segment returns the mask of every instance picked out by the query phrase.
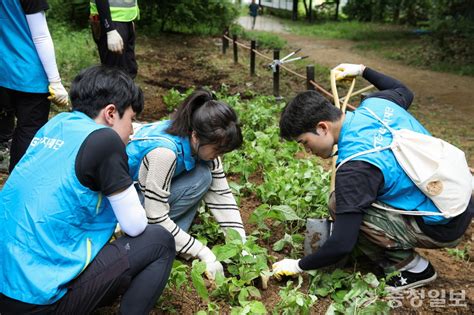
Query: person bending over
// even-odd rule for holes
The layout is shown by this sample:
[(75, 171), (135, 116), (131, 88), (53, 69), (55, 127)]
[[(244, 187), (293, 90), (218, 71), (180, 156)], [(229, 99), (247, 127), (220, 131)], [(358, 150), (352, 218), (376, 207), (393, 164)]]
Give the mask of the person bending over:
[(226, 104), (213, 98), (212, 94), (206, 90), (199, 89), (190, 95), (180, 106), (174, 114), (172, 119), (139, 126), (127, 148), (130, 169), (133, 179), (138, 181), (138, 186), (144, 197), (144, 204), (149, 224), (164, 226), (175, 238), (177, 254), (187, 258), (196, 257), (206, 263), (207, 267), (206, 275), (211, 279), (223, 271), (222, 265), (210, 249), (188, 233), (202, 198), (221, 227), (225, 229), (232, 228), (239, 232), (244, 242), (246, 237), (239, 209), (227, 182), (220, 155), (238, 148), (242, 143), (242, 136), (236, 113)]
[[(132, 118), (143, 110), (143, 94), (128, 75), (117, 69), (95, 66), (82, 71), (74, 80), (70, 92), (73, 111), (57, 115), (38, 131), (23, 158), (14, 169), (0, 193), (0, 229), (2, 233), (0, 240), (0, 314), (32, 313), (87, 314), (99, 307), (111, 304), (121, 294), (120, 314), (148, 314), (166, 285), (175, 255), (174, 237), (161, 226), (147, 224), (146, 216), (129, 174), (125, 144), (132, 132)], [(109, 242), (118, 221), (126, 235)]]
[[(318, 251), (300, 259), (285, 259), (274, 264), (273, 268), (276, 276), (293, 275), (303, 271), (320, 268), (337, 262), (352, 250), (357, 243), (362, 252), (381, 266), (386, 274), (399, 270), (399, 275), (388, 280), (389, 289), (395, 291), (420, 286), (435, 280), (437, 275), (429, 261), (416, 253), (414, 248), (440, 248), (457, 246), (471, 221), (474, 211), (472, 197), (464, 213), (446, 220), (442, 215), (422, 216), (402, 215), (373, 207), (372, 203), (378, 201), (398, 209), (436, 212), (440, 212), (429, 198), (420, 191), (405, 173), (389, 149), (378, 152), (359, 156), (343, 164), (336, 172), (335, 209), (331, 208), (335, 223), (332, 235)], [(342, 64), (335, 68), (338, 79), (361, 75), (380, 90), (367, 96), (354, 112), (343, 113), (317, 92), (308, 91), (298, 94), (283, 110), (280, 121), (280, 133), (283, 138), (301, 143), (306, 150), (322, 158), (331, 158), (333, 145), (338, 144), (338, 163), (356, 153), (379, 146), (385, 146), (391, 142), (392, 136), (367, 109), (371, 110), (394, 129), (407, 129), (424, 134), (430, 134), (407, 110), (413, 101), (413, 93), (400, 82), (362, 65)]]

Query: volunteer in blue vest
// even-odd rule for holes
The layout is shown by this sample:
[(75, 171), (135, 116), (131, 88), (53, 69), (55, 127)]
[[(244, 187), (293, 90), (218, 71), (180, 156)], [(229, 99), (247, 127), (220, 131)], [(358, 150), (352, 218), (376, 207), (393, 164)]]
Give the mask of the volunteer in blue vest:
[(120, 68), (129, 74), (132, 78), (136, 77), (138, 68), (135, 58), (135, 43), (136, 37), (134, 20), (139, 17), (139, 9), (137, 0), (91, 0), (90, 5), (90, 20), (93, 37), (98, 47), (100, 59), (102, 65), (115, 66)]
[[(67, 314), (88, 314), (100, 306), (112, 304), (120, 294), (120, 314), (148, 314), (155, 304), (166, 284), (175, 255), (174, 237), (160, 225), (148, 225), (146, 215), (130, 177), (125, 146), (132, 132), (132, 118), (143, 110), (143, 94), (128, 75), (118, 69), (95, 66), (84, 70), (73, 80), (70, 92), (72, 112), (58, 114), (39, 130), (32, 141), (24, 157), (10, 175), (0, 193), (0, 284), (0, 314), (48, 313)], [(126, 235), (109, 242), (118, 221)]]
[(224, 230), (230, 228), (235, 229), (241, 236), (244, 242), (246, 237), (239, 209), (226, 179), (220, 155), (239, 148), (243, 141), (241, 131), (235, 111), (225, 103), (215, 99), (208, 90), (198, 89), (185, 100), (173, 115), (172, 119), (139, 126), (127, 147), (130, 169), (133, 179), (138, 181), (139, 188), (144, 195), (144, 204), (149, 224), (161, 225), (174, 235), (177, 254), (185, 258), (195, 257), (206, 263), (206, 276), (213, 280), (218, 273), (223, 273), (223, 267), (210, 248), (191, 235), (189, 231), (202, 198), (217, 222)]
[[(0, 98), (0, 112), (5, 112), (0, 117), (1, 130), (0, 139), (3, 143), (0, 146), (9, 147), (6, 143), (11, 139), (9, 171), (11, 171), (22, 157), (36, 132), (47, 122), (51, 101), (61, 106), (67, 106), (68, 100), (68, 94), (63, 85), (57, 68), (54, 48), (46, 20), (45, 12), (48, 8), (47, 0), (30, 1), (22, 0), (18, 1), (10, 0), (0, 1), (0, 94), (5, 95)], [(16, 115), (16, 128), (14, 122)]]
[[(435, 280), (437, 274), (428, 260), (415, 252), (414, 248), (440, 248), (457, 246), (471, 221), (474, 211), (472, 198), (465, 212), (448, 220), (442, 216), (423, 216), (403, 215), (375, 208), (371, 204), (378, 201), (402, 210), (440, 212), (429, 198), (422, 193), (409, 178), (397, 162), (391, 150), (385, 150), (357, 157), (342, 165), (336, 172), (335, 209), (331, 207), (335, 223), (332, 235), (316, 252), (300, 259), (284, 259), (274, 264), (273, 268), (276, 277), (297, 274), (305, 270), (311, 270), (334, 264), (351, 252), (357, 242), (362, 252), (382, 267), (386, 274), (399, 270), (398, 274), (387, 281), (389, 289), (395, 291), (420, 286)], [(342, 64), (335, 68), (338, 80), (361, 75), (380, 90), (366, 97), (354, 112), (343, 113), (317, 92), (308, 91), (298, 94), (283, 110), (280, 122), (280, 133), (283, 138), (301, 143), (308, 152), (323, 158), (331, 158), (333, 144), (338, 144), (338, 163), (355, 153), (391, 143), (391, 134), (365, 109), (369, 109), (395, 129), (405, 128), (424, 134), (430, 134), (407, 110), (413, 101), (413, 93), (400, 82), (365, 66), (354, 64)]]

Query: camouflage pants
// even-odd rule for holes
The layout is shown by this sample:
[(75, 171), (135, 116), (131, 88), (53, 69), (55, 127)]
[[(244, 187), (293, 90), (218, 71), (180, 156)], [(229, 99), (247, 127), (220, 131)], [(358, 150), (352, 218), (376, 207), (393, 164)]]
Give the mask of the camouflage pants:
[[(363, 253), (382, 268), (386, 274), (393, 272), (405, 266), (415, 258), (415, 248), (426, 248), (431, 249), (453, 247), (460, 243), (461, 238), (450, 242), (440, 242), (433, 239), (423, 233), (417, 223), (414, 216), (407, 215), (403, 215), (381, 209), (370, 207), (365, 214), (360, 229), (359, 237), (356, 247)], [(330, 198), (329, 207), (331, 216), (335, 219), (335, 204), (334, 193)]]
[(372, 260), (377, 263), (384, 269), (385, 273), (390, 273), (403, 267), (409, 263), (415, 256), (414, 248), (426, 248), (433, 249), (437, 248), (454, 247), (461, 241), (461, 238), (450, 242), (440, 242), (433, 239), (428, 236), (421, 231), (416, 221), (414, 216), (403, 215), (371, 207), (364, 216), (360, 231), (357, 247)]

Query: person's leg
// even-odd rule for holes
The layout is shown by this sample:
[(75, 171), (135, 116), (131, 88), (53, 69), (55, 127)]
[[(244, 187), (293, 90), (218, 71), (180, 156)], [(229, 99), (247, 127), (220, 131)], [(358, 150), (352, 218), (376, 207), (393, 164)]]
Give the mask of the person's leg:
[(128, 72), (131, 77), (135, 79), (138, 69), (137, 63), (135, 57), (135, 39), (136, 41), (135, 22), (125, 23), (124, 27), (127, 29), (127, 38), (124, 38), (124, 62), (126, 66)]
[(120, 314), (148, 314), (166, 285), (175, 255), (174, 237), (160, 225), (149, 225), (142, 234), (134, 238), (126, 236), (121, 237), (115, 241), (104, 246), (85, 271), (68, 286), (68, 292), (55, 306), (55, 314), (86, 314), (101, 306), (111, 305), (119, 295), (123, 295), (120, 308)]
[(201, 200), (209, 189), (212, 179), (212, 178), (209, 168), (203, 163), (198, 162), (195, 168), (189, 172), (185, 172), (176, 178), (172, 180), (169, 199), (170, 209), (169, 217), (184, 231), (188, 231), (196, 214), (199, 204)]
[(13, 133), (15, 123), (14, 108), (12, 107), (9, 95), (8, 90), (0, 86), (0, 144), (6, 143), (11, 140)]
[(15, 166), (25, 153), (31, 141), (38, 130), (47, 122), (50, 108), (50, 102), (47, 93), (28, 93), (17, 91), (9, 90), (11, 103), (15, 110), (15, 115), (17, 119), (16, 126), (13, 134), (10, 152), (10, 160), (9, 171), (11, 172)]
[[(160, 225), (149, 225), (147, 230), (151, 230), (151, 234), (146, 242), (142, 242), (133, 249), (130, 242), (130, 252), (129, 257), (130, 269), (127, 273), (132, 279), (131, 283), (128, 289), (122, 297), (120, 309), (120, 314), (148, 314), (154, 306), (164, 289), (168, 280), (176, 253), (175, 244), (173, 235)], [(148, 259), (154, 261), (150, 264), (143, 263)], [(128, 242), (121, 240), (122, 244), (127, 247)]]
[(445, 243), (434, 240), (423, 233), (419, 228), (413, 216), (402, 215), (375, 208), (370, 208), (366, 214), (362, 223), (359, 248), (370, 257), (380, 257), (384, 259), (384, 271), (388, 273), (396, 270), (403, 269), (415, 256), (414, 248), (442, 248), (455, 246), (460, 240)]
[(104, 29), (102, 27), (100, 39), (96, 41), (98, 48), (100, 59), (103, 65), (118, 67), (128, 74), (133, 78), (135, 78), (137, 73), (137, 65), (134, 52), (135, 44), (135, 35), (133, 22), (113, 22), (116, 29), (122, 38), (124, 46), (123, 53), (115, 53), (109, 50), (107, 44), (107, 35)]
[(15, 124), (15, 118), (14, 109), (11, 104), (9, 97), (8, 90), (0, 86), (0, 171), (8, 171), (8, 166), (10, 158), (10, 151), (11, 141)]
[(388, 284), (398, 287), (408, 286), (413, 287), (418, 286), (436, 279), (436, 273), (431, 265), (429, 261), (418, 255), (414, 250), (416, 247), (423, 248), (435, 248), (454, 247), (460, 240), (449, 242), (439, 242), (425, 235), (419, 228), (413, 216), (406, 216), (375, 208), (372, 208), (367, 211), (361, 226), (361, 231), (358, 243), (358, 248), (371, 259), (378, 263), (383, 269), (386, 275), (396, 271), (402, 271), (399, 275), (399, 279), (394, 279)]

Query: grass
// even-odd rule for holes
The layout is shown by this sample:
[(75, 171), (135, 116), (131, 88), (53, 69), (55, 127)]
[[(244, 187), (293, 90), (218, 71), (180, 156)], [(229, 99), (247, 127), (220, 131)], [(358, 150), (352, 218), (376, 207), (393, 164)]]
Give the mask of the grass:
[(248, 41), (252, 40), (256, 40), (257, 44), (257, 47), (261, 48), (274, 49), (281, 49), (285, 47), (287, 42), (276, 34), (270, 32), (260, 31), (251, 31), (245, 30), (241, 25), (233, 24), (230, 29), (230, 35), (237, 35), (239, 39), (247, 40)]
[(69, 87), (72, 80), (80, 71), (80, 70), (92, 65), (99, 63), (98, 51), (95, 43), (93, 39), (89, 28), (79, 30), (71, 27), (64, 23), (57, 22), (51, 19), (52, 20), (48, 20), (48, 24), (54, 44), (57, 64), (63, 83), (67, 87)]
[(376, 23), (365, 23), (354, 21), (328, 22), (311, 24), (300, 21), (285, 21), (291, 32), (298, 35), (309, 36), (326, 39), (341, 39), (355, 41), (354, 49), (364, 52), (372, 52), (391, 60), (395, 60), (408, 65), (440, 72), (448, 72), (460, 75), (474, 76), (474, 64), (473, 57), (469, 52), (472, 48), (472, 44), (467, 40), (458, 39), (449, 42), (450, 53), (440, 49), (431, 35), (423, 34), (418, 34), (406, 26)]
[(357, 41), (378, 40), (388, 40), (405, 38), (411, 36), (409, 29), (405, 27), (385, 24), (373, 23), (363, 23), (354, 21), (340, 22), (330, 22), (310, 24), (300, 21), (286, 21), (287, 25), (293, 33), (300, 35), (311, 36), (315, 36), (320, 38), (333, 39), (345, 39)]

